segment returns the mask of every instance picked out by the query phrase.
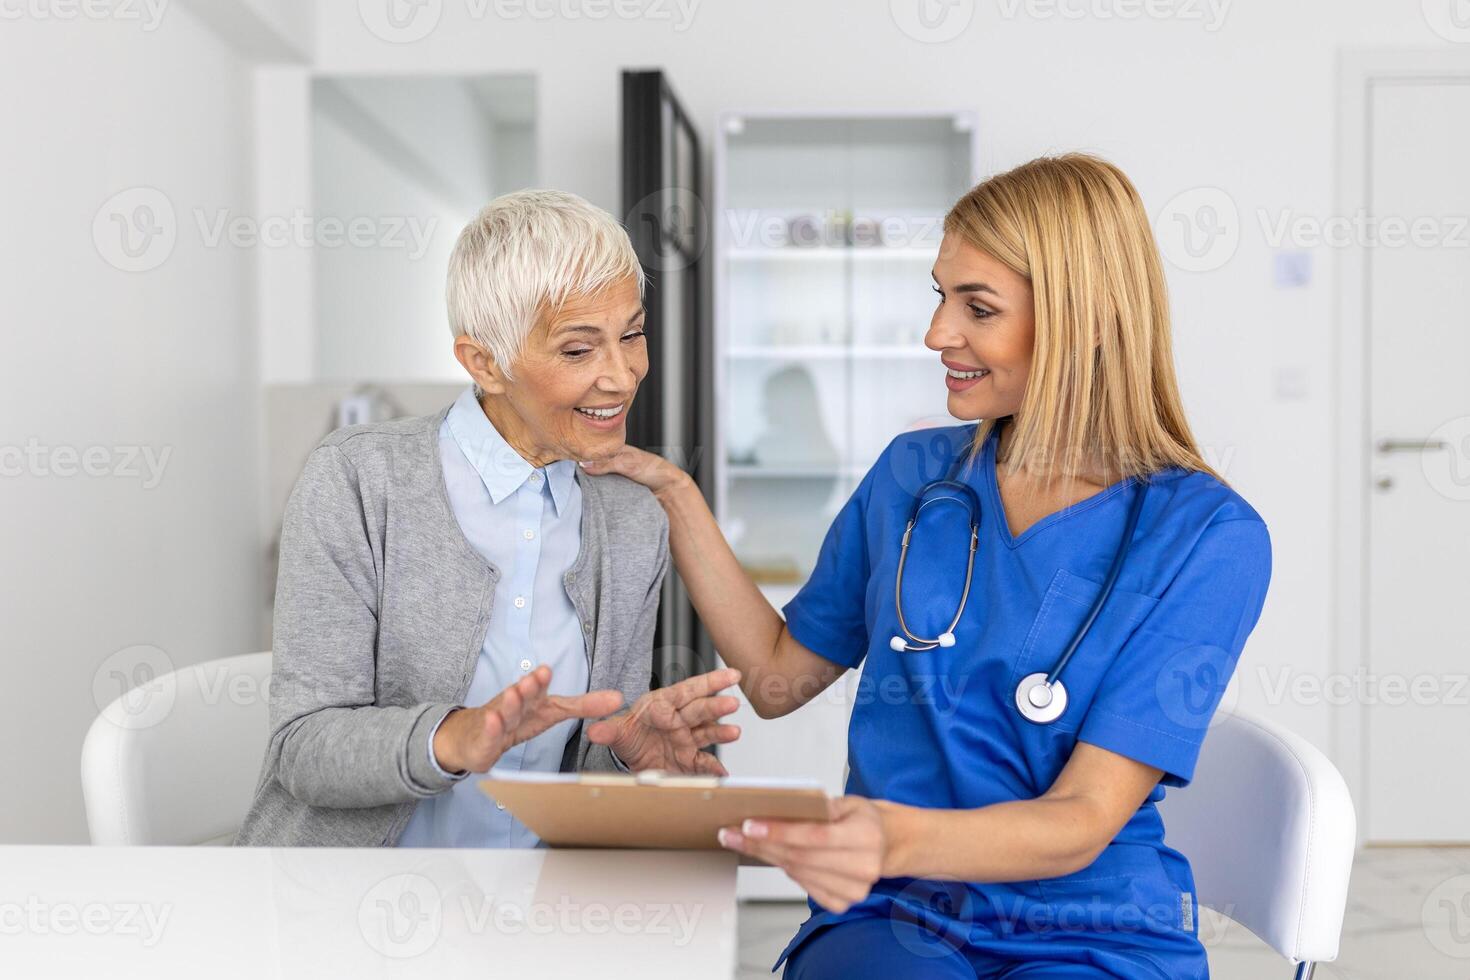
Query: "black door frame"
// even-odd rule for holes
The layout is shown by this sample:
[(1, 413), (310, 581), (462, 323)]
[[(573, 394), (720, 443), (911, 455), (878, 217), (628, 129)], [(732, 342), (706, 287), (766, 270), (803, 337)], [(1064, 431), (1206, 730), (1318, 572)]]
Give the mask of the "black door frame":
[[(624, 222), (648, 279), (646, 295), (650, 379), (640, 388), (638, 404), (628, 421), (627, 438), (630, 445), (659, 452), (690, 471), (710, 504), (713, 463), (706, 451), (713, 446), (712, 355), (705, 253), (709, 235), (704, 205), (702, 151), (698, 132), (661, 70), (626, 70), (622, 76), (621, 193)], [(654, 647), (655, 683), (669, 683), (715, 667), (714, 651), (689, 602), (687, 591), (672, 568), (665, 585)], [(678, 364), (669, 363), (666, 309), (659, 296), (664, 280), (681, 276), (679, 325), (686, 331)], [(683, 405), (667, 405), (660, 372), (677, 371), (689, 382), (682, 387)], [(669, 412), (688, 413), (690, 423), (681, 441), (670, 437)]]

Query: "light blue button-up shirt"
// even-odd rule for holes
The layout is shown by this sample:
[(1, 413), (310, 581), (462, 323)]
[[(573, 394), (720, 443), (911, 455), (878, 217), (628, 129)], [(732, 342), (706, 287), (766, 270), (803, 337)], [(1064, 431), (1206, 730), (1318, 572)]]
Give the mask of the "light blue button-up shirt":
[[(502, 574), (495, 586), (490, 622), (465, 701), (468, 706), (481, 706), (543, 662), (552, 667), (551, 695), (579, 695), (589, 690), (589, 661), (581, 625), (563, 581), (579, 554), (582, 502), (573, 462), (565, 459), (537, 469), (512, 449), (488, 418), (469, 388), (449, 410), (439, 433), (440, 454), (451, 508), (469, 543)], [(419, 802), (398, 846), (485, 847), (532, 847), (540, 843), (536, 835), (486, 796), (475, 780), (462, 777), (450, 790)], [(566, 745), (577, 727), (571, 718), (506, 751), (494, 768), (558, 772)]]

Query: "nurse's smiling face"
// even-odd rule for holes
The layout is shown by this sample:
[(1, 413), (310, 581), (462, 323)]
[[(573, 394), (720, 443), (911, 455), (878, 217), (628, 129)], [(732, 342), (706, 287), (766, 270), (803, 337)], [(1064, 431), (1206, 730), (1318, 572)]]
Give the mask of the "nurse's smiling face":
[(951, 234), (945, 235), (932, 273), (937, 302), (925, 340), (926, 346), (940, 353), (945, 369), (949, 413), (965, 421), (1012, 416), (1020, 407), (1030, 367), (1034, 340), (1033, 294), (1029, 281), (993, 257)]

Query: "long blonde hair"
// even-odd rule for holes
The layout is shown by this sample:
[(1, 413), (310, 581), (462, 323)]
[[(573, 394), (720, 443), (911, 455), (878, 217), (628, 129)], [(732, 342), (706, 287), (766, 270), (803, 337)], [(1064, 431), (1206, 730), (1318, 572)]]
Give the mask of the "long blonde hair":
[[(988, 254), (1031, 282), (1034, 300), (1035, 340), (1028, 379), (1020, 408), (1007, 424), (1013, 428), (1005, 460), (1012, 474), (1027, 460), (1057, 461), (1068, 474), (1076, 457), (1101, 458), (1120, 478), (1153, 472), (1174, 465), (1224, 479), (1202, 459), (1181, 407), (1173, 362), (1168, 297), (1160, 257), (1141, 198), (1124, 173), (1109, 162), (1087, 154), (1071, 153), (1034, 160), (977, 184), (954, 205), (944, 218), (944, 231)], [(972, 453), (976, 453), (1001, 419), (986, 419), (978, 426)], [(1049, 454), (1048, 447), (1069, 447)]]

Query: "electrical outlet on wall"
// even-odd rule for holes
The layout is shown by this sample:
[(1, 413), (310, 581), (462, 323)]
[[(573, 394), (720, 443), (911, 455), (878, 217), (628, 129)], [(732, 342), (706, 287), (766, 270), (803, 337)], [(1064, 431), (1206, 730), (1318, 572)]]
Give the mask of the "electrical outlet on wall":
[(338, 402), (337, 419), (338, 427), (350, 425), (364, 424), (375, 420), (376, 397), (369, 393), (357, 393), (343, 398)]
[(1312, 276), (1312, 254), (1308, 250), (1278, 249), (1273, 256), (1273, 279), (1275, 287), (1283, 289), (1303, 288), (1311, 284)]
[(1304, 365), (1285, 365), (1276, 367), (1274, 378), (1275, 393), (1278, 400), (1295, 400), (1308, 397), (1310, 393), (1309, 372)]

